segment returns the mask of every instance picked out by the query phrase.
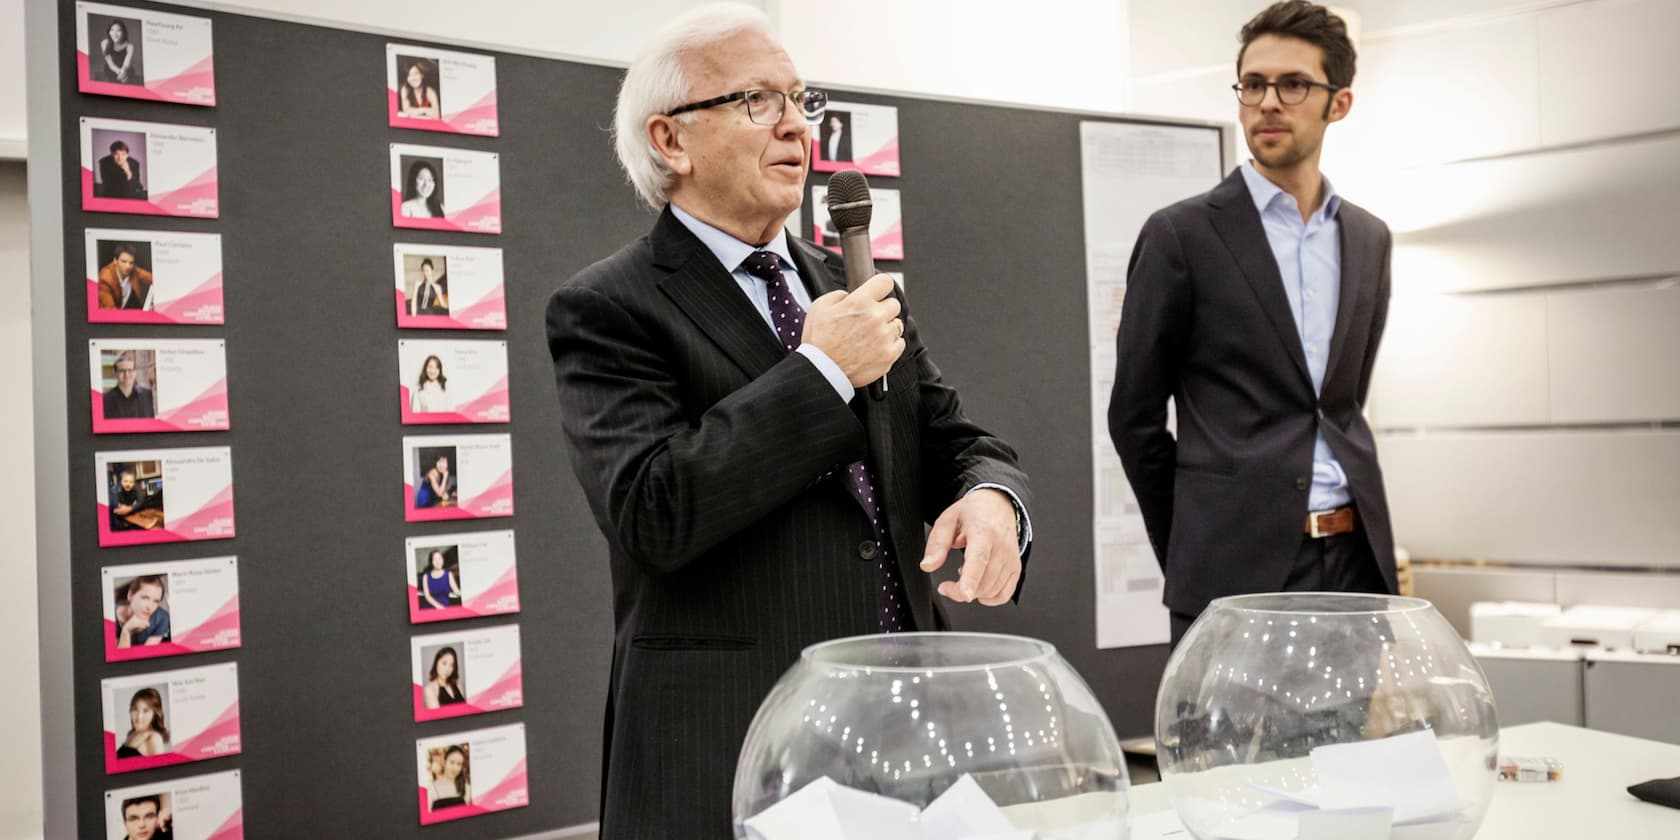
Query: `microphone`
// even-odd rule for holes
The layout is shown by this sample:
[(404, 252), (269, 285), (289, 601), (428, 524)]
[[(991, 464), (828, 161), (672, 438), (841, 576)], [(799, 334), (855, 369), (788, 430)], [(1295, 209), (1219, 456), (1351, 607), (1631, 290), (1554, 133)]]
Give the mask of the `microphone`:
[[(860, 170), (850, 169), (834, 173), (827, 184), (826, 204), (831, 222), (839, 235), (848, 291), (854, 291), (875, 274), (869, 234), (873, 205), (866, 177)], [(872, 399), (883, 400), (887, 389), (885, 376), (880, 380), (869, 385), (869, 393)]]

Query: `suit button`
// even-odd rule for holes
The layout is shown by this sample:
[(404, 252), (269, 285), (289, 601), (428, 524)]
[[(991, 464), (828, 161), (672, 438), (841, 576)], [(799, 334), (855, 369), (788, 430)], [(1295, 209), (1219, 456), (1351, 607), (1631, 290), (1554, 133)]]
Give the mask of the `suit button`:
[(1316, 412), (1318, 420), (1321, 422), (1325, 421), (1325, 416), (1324, 411), (1322, 407), (1318, 407)]
[(1297, 477), (1295, 484), (1297, 490), (1307, 490), (1311, 484), (1307, 477)]
[(862, 560), (873, 560), (877, 556), (878, 550), (877, 543), (873, 540), (865, 540), (858, 545), (858, 554)]

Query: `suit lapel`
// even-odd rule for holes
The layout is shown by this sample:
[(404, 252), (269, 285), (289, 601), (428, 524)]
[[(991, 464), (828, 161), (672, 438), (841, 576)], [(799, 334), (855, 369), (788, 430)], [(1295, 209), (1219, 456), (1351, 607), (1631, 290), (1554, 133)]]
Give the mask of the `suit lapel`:
[(786, 352), (731, 275), (692, 233), (666, 208), (649, 237), (655, 264), (672, 272), (659, 282), (659, 288), (679, 308), (750, 378), (756, 378), (786, 356)]
[(1363, 229), (1355, 226), (1355, 214), (1339, 211), (1340, 279), (1337, 312), (1324, 381), (1327, 386), (1336, 370), (1344, 349), (1360, 294), (1365, 285), (1362, 280), (1365, 276), (1365, 261), (1371, 248)]
[(1234, 171), (1209, 194), (1209, 203), (1214, 207), (1213, 224), (1218, 234), (1232, 255), (1283, 345), (1283, 349), (1309, 386), (1311, 379), (1298, 331), (1272, 250), (1259, 215), (1240, 171)]

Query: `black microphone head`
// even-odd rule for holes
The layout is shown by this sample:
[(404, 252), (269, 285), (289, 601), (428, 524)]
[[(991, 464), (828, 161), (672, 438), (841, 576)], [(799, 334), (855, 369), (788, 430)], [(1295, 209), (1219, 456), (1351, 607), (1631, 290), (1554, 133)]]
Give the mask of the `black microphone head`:
[(835, 230), (868, 229), (872, 217), (872, 202), (867, 180), (861, 171), (854, 169), (835, 172), (828, 181), (826, 195), (826, 204)]

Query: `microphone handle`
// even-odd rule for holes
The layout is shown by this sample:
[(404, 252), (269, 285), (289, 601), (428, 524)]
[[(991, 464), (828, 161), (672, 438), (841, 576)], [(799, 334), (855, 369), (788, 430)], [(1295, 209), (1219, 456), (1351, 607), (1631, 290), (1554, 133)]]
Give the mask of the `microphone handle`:
[[(841, 249), (848, 291), (855, 291), (875, 274), (867, 226), (840, 231)], [(887, 388), (885, 376), (880, 380), (869, 384), (868, 391), (871, 398), (878, 401), (884, 399)]]

